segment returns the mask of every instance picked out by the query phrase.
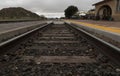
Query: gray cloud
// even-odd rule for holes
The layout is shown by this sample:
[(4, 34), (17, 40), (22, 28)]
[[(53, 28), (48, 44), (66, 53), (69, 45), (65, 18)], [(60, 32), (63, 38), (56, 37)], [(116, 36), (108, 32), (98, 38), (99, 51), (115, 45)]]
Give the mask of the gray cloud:
[(66, 8), (71, 5), (73, 5), (77, 6), (79, 10), (83, 10), (86, 11), (92, 8), (95, 8), (91, 5), (99, 1), (102, 1), (100, 0), (0, 0), (0, 9), (8, 7), (23, 7), (27, 9), (40, 14), (48, 13), (52, 14), (50, 13), (56, 13), (54, 14), (58, 13), (62, 13), (62, 15), (65, 9)]

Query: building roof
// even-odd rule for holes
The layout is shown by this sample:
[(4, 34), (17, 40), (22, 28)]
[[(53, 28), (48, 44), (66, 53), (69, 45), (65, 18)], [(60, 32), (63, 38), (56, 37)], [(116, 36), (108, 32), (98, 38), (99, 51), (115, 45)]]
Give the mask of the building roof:
[(101, 1), (97, 3), (93, 4), (93, 6), (100, 4), (111, 1), (112, 0), (105, 0)]

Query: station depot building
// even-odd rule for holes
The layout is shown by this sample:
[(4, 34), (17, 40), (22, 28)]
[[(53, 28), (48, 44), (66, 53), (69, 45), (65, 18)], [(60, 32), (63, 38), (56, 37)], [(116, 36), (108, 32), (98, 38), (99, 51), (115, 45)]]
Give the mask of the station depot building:
[(120, 21), (120, 0), (103, 0), (103, 1), (93, 4), (95, 7), (95, 14), (96, 18), (103, 20), (111, 20)]

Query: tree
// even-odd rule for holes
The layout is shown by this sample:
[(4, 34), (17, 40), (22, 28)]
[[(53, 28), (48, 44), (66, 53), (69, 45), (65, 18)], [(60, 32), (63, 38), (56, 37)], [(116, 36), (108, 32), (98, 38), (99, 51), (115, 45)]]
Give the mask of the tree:
[(78, 12), (78, 8), (75, 6), (70, 6), (66, 9), (65, 9), (64, 13), (65, 11), (65, 17), (70, 18), (76, 13)]

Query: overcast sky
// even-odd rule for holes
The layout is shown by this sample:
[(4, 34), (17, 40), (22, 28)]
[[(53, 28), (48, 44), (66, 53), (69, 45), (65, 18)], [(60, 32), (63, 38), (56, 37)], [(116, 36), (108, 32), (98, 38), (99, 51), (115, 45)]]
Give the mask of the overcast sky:
[(97, 2), (102, 1), (100, 0), (0, 0), (0, 9), (10, 7), (22, 7), (31, 11), (38, 13), (39, 15), (43, 15), (42, 14), (48, 17), (57, 17), (64, 16), (64, 13), (63, 13), (66, 8), (71, 5), (77, 6), (79, 10), (84, 11), (86, 11), (92, 8), (95, 8), (91, 5)]

